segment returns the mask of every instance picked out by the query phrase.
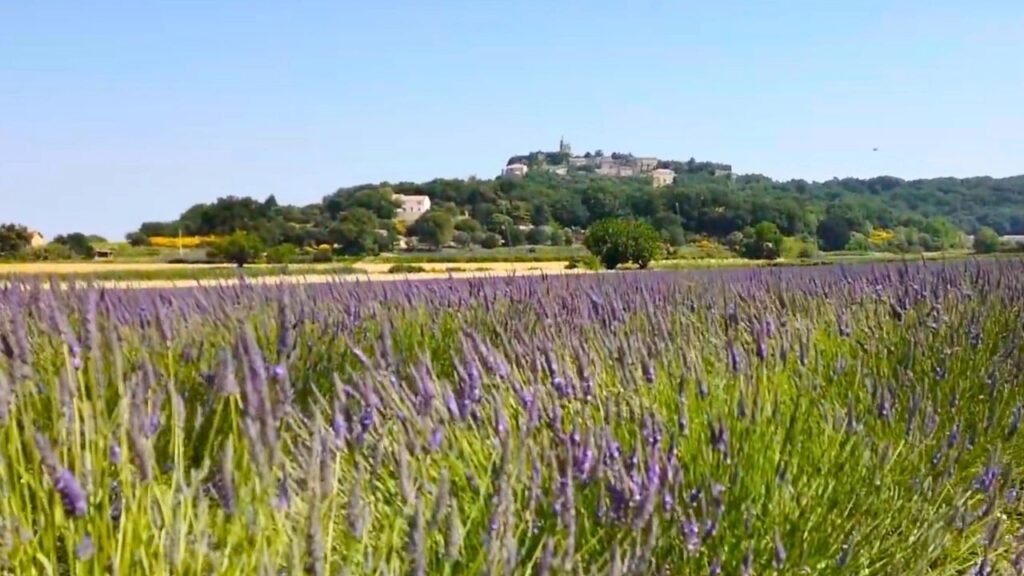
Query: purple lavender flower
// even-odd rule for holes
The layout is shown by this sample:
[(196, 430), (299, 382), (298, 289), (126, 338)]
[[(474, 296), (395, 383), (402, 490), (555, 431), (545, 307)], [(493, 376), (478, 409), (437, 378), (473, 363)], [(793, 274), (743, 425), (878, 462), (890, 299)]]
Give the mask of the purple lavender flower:
[(75, 477), (68, 469), (61, 468), (53, 480), (54, 486), (60, 497), (63, 506), (66, 513), (74, 518), (83, 517), (87, 511), (87, 496)]
[(977, 490), (981, 492), (988, 493), (994, 488), (1000, 468), (997, 464), (989, 463), (974, 480), (972, 486)]
[(838, 568), (844, 568), (848, 563), (852, 553), (852, 549), (849, 543), (844, 543), (841, 547), (838, 555), (836, 560), (836, 564)]
[(960, 438), (959, 428), (959, 424), (954, 424), (954, 425), (950, 432), (947, 436), (946, 441), (946, 448), (951, 449), (955, 447), (958, 443)]
[(111, 440), (108, 450), (108, 458), (111, 464), (116, 466), (120, 464), (122, 455), (121, 449), (119, 443), (115, 440)]
[(59, 496), (63, 507), (66, 514), (74, 518), (84, 517), (87, 512), (87, 495), (71, 471), (61, 466), (48, 441), (43, 435), (37, 432), (34, 438), (44, 469), (50, 477), (55, 489)]
[(773, 537), (773, 566), (780, 571), (785, 564), (786, 558), (786, 551), (784, 547), (778, 530), (775, 530)]
[(1024, 406), (1018, 403), (1012, 411), (1010, 420), (1006, 435), (1007, 439), (1012, 438), (1017, 432), (1020, 426), (1022, 415), (1024, 415)]
[(437, 452), (440, 448), (444, 438), (444, 428), (438, 425), (433, 427), (428, 436), (428, 449), (432, 452)]
[(696, 552), (700, 548), (701, 542), (699, 528), (692, 516), (682, 521), (681, 528), (685, 546), (687, 551), (692, 554)]
[(92, 539), (87, 533), (82, 538), (75, 548), (75, 557), (80, 561), (85, 561), (91, 558), (95, 552), (95, 548)]

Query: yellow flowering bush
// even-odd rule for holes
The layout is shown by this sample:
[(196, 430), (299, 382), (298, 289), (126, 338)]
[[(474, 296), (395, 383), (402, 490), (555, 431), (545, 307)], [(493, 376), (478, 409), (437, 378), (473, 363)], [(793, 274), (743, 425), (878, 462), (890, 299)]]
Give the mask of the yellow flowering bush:
[(190, 249), (209, 245), (217, 241), (218, 238), (214, 236), (192, 236), (172, 237), (162, 237), (158, 236), (149, 238), (149, 242), (150, 246), (162, 248), (183, 248)]

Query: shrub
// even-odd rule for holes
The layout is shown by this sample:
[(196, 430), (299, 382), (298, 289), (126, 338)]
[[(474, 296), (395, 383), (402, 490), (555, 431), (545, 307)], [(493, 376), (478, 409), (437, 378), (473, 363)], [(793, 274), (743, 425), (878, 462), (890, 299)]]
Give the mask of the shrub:
[(436, 209), (428, 212), (419, 218), (408, 231), (415, 236), (423, 243), (435, 249), (439, 249), (452, 241), (455, 229), (452, 216), (446, 211)]
[(460, 247), (464, 248), (469, 247), (472, 243), (472, 237), (469, 233), (461, 231), (456, 231), (453, 235), (452, 239), (453, 243)]
[(404, 274), (423, 273), (427, 272), (427, 269), (421, 266), (414, 264), (408, 264), (400, 263), (392, 265), (388, 268), (387, 273), (392, 274)]
[(645, 268), (662, 253), (660, 234), (650, 225), (640, 221), (616, 218), (600, 220), (588, 229), (584, 242), (585, 247), (608, 269), (613, 269), (622, 264), (631, 263), (640, 268)]
[(330, 249), (326, 249), (326, 250), (318, 248), (312, 252), (311, 259), (312, 263), (329, 263), (333, 261), (334, 257)]
[(761, 260), (774, 260), (780, 256), (783, 237), (777, 226), (771, 222), (761, 222), (752, 229), (748, 229), (744, 235), (745, 239), (743, 254), (746, 258)]
[(601, 263), (597, 257), (591, 254), (581, 256), (574, 256), (570, 258), (566, 266), (567, 270), (581, 269), (594, 270), (599, 270), (601, 267)]
[(263, 250), (263, 243), (259, 237), (243, 231), (239, 231), (214, 243), (208, 251), (208, 257), (219, 260), (234, 263), (240, 268), (261, 258)]
[(812, 238), (794, 237), (787, 237), (783, 239), (781, 247), (781, 257), (788, 259), (808, 259), (818, 257), (818, 249), (816, 241)]
[(24, 252), (24, 259), (31, 261), (40, 261), (53, 262), (70, 260), (74, 258), (74, 254), (68, 246), (51, 242), (51, 243), (41, 247), (36, 248), (32, 248)]
[(497, 248), (502, 245), (501, 238), (497, 234), (493, 233), (486, 233), (480, 243), (481, 246), (486, 249), (492, 249)]
[(133, 232), (126, 235), (126, 239), (129, 244), (133, 247), (145, 247), (150, 245), (150, 239), (146, 235), (139, 232)]
[(1000, 238), (996, 232), (990, 227), (981, 227), (974, 236), (973, 245), (974, 251), (980, 254), (988, 254), (997, 252), (1000, 247)]
[(297, 259), (298, 251), (294, 245), (287, 243), (270, 248), (267, 252), (267, 262), (274, 264), (285, 264), (293, 262)]
[(873, 250), (869, 238), (858, 232), (854, 232), (850, 234), (849, 240), (845, 248), (846, 251), (855, 252), (869, 252)]
[(527, 243), (533, 245), (545, 245), (551, 243), (552, 233), (550, 228), (546, 226), (537, 226), (530, 229), (526, 234)]

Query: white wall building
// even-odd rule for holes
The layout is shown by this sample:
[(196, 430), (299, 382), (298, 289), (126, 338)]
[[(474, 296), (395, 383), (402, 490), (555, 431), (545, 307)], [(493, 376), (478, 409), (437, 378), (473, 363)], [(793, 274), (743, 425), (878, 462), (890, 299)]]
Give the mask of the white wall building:
[(667, 169), (656, 169), (651, 173), (654, 187), (657, 188), (670, 185), (674, 182), (675, 175), (674, 171)]
[(394, 197), (401, 201), (401, 205), (397, 211), (397, 218), (407, 224), (413, 223), (431, 209), (431, 202), (429, 197), (424, 195), (397, 195)]
[(525, 176), (528, 171), (528, 166), (524, 164), (519, 163), (506, 166), (502, 174), (507, 177), (521, 177)]

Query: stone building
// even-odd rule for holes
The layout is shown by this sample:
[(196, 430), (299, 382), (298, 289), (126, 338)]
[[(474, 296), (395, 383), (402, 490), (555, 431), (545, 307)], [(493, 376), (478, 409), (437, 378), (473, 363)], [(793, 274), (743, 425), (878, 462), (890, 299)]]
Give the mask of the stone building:
[(656, 189), (664, 186), (670, 185), (674, 182), (675, 172), (669, 169), (656, 169), (651, 172), (653, 185)]
[(394, 197), (402, 203), (397, 212), (396, 218), (407, 224), (412, 224), (431, 209), (431, 202), (429, 197), (424, 195), (397, 195)]

